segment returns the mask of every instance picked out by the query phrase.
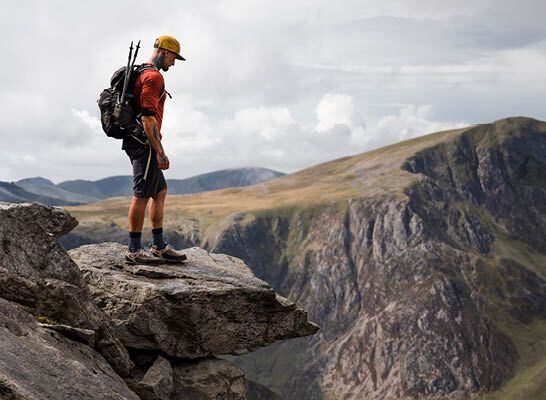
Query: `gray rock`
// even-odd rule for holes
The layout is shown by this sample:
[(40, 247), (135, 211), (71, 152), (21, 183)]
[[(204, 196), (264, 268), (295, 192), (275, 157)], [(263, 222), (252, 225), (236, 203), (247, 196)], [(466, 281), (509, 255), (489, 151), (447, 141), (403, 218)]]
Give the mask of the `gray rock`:
[(151, 352), (141, 352), (133, 353), (137, 366), (134, 370), (134, 377), (126, 380), (128, 384), (139, 396), (143, 400), (216, 400), (220, 399), (227, 400), (240, 400), (245, 399), (246, 387), (246, 381), (242, 371), (227, 361), (213, 357), (192, 360), (168, 359), (161, 356), (157, 357)]
[(40, 327), (36, 322), (34, 316), (25, 311), (25, 308), (13, 302), (0, 298), (0, 398), (17, 400), (28, 399), (68, 400), (93, 400), (98, 399), (139, 400), (138, 396), (132, 392), (101, 355), (90, 347), (68, 339), (54, 331)]
[(165, 357), (158, 356), (154, 363), (152, 365), (147, 371), (140, 381), (132, 382), (128, 384), (139, 396), (143, 400), (157, 400), (170, 399), (173, 388), (173, 371), (170, 362)]
[(92, 347), (94, 346), (95, 338), (95, 332), (92, 330), (85, 329), (73, 327), (68, 325), (60, 324), (54, 324), (38, 323), (38, 327), (39, 326), (45, 329), (50, 329), (57, 332), (70, 339), (78, 341)]
[(133, 366), (128, 354), (118, 337), (114, 327), (104, 313), (94, 305), (87, 287), (77, 266), (57, 242), (57, 237), (70, 231), (78, 222), (63, 209), (58, 207), (49, 207), (37, 204), (14, 205), (0, 206), (0, 297), (24, 305), (27, 311), (37, 316), (45, 316), (56, 323), (94, 331), (96, 335), (95, 340), (95, 348), (104, 356), (117, 372), (124, 376), (128, 375)]
[[(245, 383), (243, 372), (226, 361), (209, 357), (216, 353), (240, 354), (281, 339), (314, 334), (319, 327), (307, 321), (306, 313), (291, 301), (280, 296), (264, 282), (256, 278), (241, 260), (221, 254), (210, 254), (198, 248), (187, 249), (188, 260), (185, 264), (156, 267), (123, 264), (124, 245), (112, 243), (82, 247), (71, 252), (82, 271), (59, 245), (56, 239), (72, 229), (78, 223), (65, 210), (34, 204), (0, 206), (0, 358), (0, 399), (142, 399), (146, 400), (209, 399), (245, 399)], [(122, 343), (121, 337), (131, 350), (136, 367)], [(105, 314), (94, 302), (111, 314)], [(117, 325), (123, 336), (118, 336)], [(199, 358), (193, 360), (176, 357)]]
[(126, 266), (123, 259), (124, 246), (116, 243), (104, 243), (96, 245), (87, 245), (70, 251), (70, 255), (80, 268), (97, 305), (108, 314), (117, 326), (123, 342), (127, 347), (138, 349), (160, 350), (170, 356), (184, 358), (197, 358), (220, 354), (243, 354), (278, 340), (315, 334), (319, 327), (307, 321), (307, 313), (287, 299), (280, 296), (266, 283), (256, 278), (248, 267), (240, 259), (222, 254), (213, 254), (196, 247), (185, 250), (189, 259), (182, 265), (146, 266)]
[(241, 370), (224, 360), (213, 358), (208, 359), (173, 363), (173, 384), (174, 389), (170, 399), (173, 400), (215, 400), (219, 399), (226, 400), (245, 400), (245, 383), (244, 374)]

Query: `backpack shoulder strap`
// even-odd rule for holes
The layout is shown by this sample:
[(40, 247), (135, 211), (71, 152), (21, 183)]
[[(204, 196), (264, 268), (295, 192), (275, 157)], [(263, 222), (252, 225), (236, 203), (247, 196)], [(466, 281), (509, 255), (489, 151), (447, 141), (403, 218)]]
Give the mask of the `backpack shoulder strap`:
[(148, 64), (142, 64), (138, 66), (136, 70), (137, 73), (140, 73), (146, 70), (153, 70), (157, 71), (157, 70), (154, 65)]

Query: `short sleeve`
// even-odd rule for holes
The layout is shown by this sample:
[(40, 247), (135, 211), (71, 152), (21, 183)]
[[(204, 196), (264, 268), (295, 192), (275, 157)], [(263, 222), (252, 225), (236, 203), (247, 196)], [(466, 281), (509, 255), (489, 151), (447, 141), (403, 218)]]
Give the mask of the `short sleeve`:
[(140, 103), (142, 111), (142, 115), (150, 116), (159, 114), (158, 113), (159, 100), (163, 90), (163, 79), (160, 73), (148, 73), (143, 77), (142, 84), (142, 88), (140, 96)]

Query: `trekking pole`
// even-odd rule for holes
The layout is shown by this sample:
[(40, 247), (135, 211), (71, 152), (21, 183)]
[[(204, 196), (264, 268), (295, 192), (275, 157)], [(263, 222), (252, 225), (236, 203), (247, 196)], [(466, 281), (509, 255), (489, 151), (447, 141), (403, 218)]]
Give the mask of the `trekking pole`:
[[(136, 47), (134, 55), (131, 66), (131, 73), (133, 72), (133, 68), (135, 63), (140, 46), (140, 40), (139, 40)], [(130, 76), (129, 77), (130, 79)]]
[(125, 73), (125, 78), (122, 92), (120, 100), (120, 103), (123, 104), (127, 86), (128, 86), (128, 78), (130, 74), (131, 60), (132, 53), (133, 47), (133, 41), (131, 41), (130, 47), (130, 51), (128, 57), (127, 65)]

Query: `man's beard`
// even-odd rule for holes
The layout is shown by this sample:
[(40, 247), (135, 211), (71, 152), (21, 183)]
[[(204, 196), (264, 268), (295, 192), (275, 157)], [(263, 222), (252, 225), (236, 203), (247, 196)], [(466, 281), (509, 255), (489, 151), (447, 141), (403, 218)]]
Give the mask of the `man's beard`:
[(169, 67), (165, 67), (165, 57), (163, 53), (159, 53), (153, 60), (154, 64), (158, 70), (161, 69), (165, 71), (167, 71)]

